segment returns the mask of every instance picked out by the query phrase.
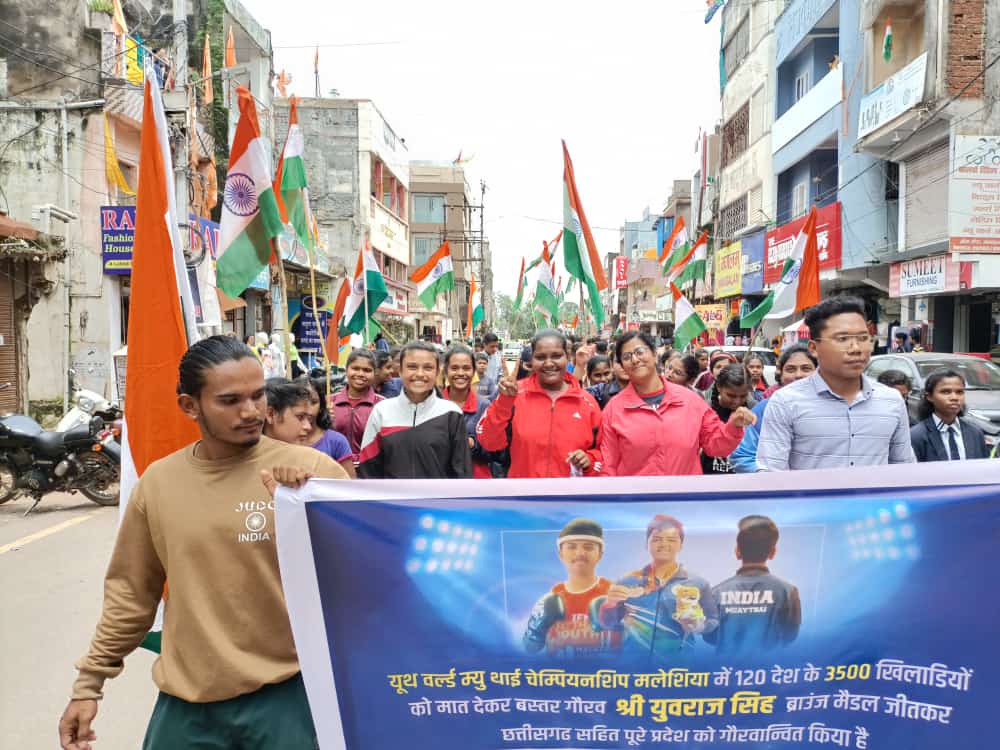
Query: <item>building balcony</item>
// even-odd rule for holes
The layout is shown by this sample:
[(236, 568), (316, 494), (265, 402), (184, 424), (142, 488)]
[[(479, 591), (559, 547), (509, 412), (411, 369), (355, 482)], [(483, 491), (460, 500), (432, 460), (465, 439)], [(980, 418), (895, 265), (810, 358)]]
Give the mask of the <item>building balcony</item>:
[(406, 222), (372, 196), (370, 200), (370, 241), (373, 247), (404, 264), (409, 265), (410, 257), (409, 227)]
[(815, 122), (840, 104), (842, 96), (843, 70), (840, 65), (830, 71), (798, 101), (776, 120), (772, 128), (772, 153), (776, 153)]

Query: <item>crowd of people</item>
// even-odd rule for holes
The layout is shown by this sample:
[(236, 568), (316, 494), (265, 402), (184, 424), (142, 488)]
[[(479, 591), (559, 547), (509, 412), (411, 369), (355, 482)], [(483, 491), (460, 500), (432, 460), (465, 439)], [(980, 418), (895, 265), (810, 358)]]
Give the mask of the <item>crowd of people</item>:
[[(918, 420), (910, 417), (905, 403), (911, 386), (905, 374), (891, 369), (873, 380), (863, 374), (875, 345), (859, 299), (835, 296), (812, 308), (805, 318), (810, 338), (780, 350), (773, 383), (765, 376), (766, 359), (750, 351), (742, 356), (721, 349), (678, 351), (640, 331), (629, 331), (611, 340), (595, 337), (582, 342), (556, 330), (539, 330), (514, 363), (503, 360), (498, 337), (490, 332), (472, 347), (458, 342), (444, 351), (422, 340), (391, 348), (383, 338), (373, 350), (357, 349), (349, 356), (342, 388), (327, 396), (325, 378), (268, 379), (268, 436), (317, 448), (341, 464), (352, 478), (490, 478), (723, 474), (987, 457), (983, 432), (964, 419), (964, 382), (957, 372), (943, 371), (928, 378)], [(309, 393), (308, 409), (288, 406), (291, 391)], [(299, 429), (285, 424), (303, 414)]]
[[(153, 674), (160, 691), (144, 747), (314, 747), (315, 737), (284, 601), (272, 533), (273, 495), (278, 484), (299, 487), (310, 479), (666, 476), (849, 467), (987, 457), (984, 434), (964, 417), (965, 383), (958, 371), (940, 370), (927, 377), (913, 426), (904, 399), (910, 386), (902, 373), (883, 372), (877, 381), (863, 375), (875, 345), (859, 299), (833, 296), (810, 309), (805, 318), (810, 340), (781, 351), (774, 384), (767, 381), (763, 359), (715, 350), (674, 351), (637, 330), (614, 338), (577, 341), (556, 330), (539, 330), (515, 363), (504, 362), (498, 337), (489, 333), (473, 346), (453, 344), (442, 354), (434, 344), (416, 340), (394, 350), (383, 339), (376, 347), (352, 351), (332, 393), (328, 377), (265, 377), (264, 366), (278, 355), (262, 337), (253, 348), (233, 337), (214, 336), (192, 345), (180, 362), (177, 406), (198, 425), (201, 439), (150, 465), (130, 495), (106, 577), (103, 613), (58, 729), (64, 750), (88, 750), (96, 736), (92, 727), (105, 681), (121, 672), (124, 658), (140, 644), (152, 626), (169, 576), (169, 605), (163, 621), (163, 650)], [(609, 587), (598, 616), (611, 627), (621, 618), (623, 586), (674, 577), (684, 528), (662, 518), (646, 532), (653, 563)], [(777, 533), (757, 520), (763, 534), (752, 547), (739, 546), (743, 566), (732, 580), (696, 593), (705, 617), (749, 576), (764, 575)], [(734, 629), (696, 617), (680, 635), (700, 630), (705, 639), (726, 643)], [(797, 603), (789, 598), (782, 639), (792, 640), (798, 621)], [(541, 629), (525, 636), (532, 649), (541, 648), (546, 638)]]

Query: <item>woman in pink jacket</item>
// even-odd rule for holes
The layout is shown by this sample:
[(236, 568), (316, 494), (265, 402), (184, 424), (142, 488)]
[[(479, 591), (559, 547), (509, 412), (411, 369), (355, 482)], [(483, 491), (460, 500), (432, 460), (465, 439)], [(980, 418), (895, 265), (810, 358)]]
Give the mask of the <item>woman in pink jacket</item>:
[(620, 338), (616, 347), (616, 355), (629, 377), (630, 384), (610, 402), (604, 410), (601, 449), (606, 474), (621, 476), (654, 475), (660, 476), (701, 474), (700, 450), (711, 456), (728, 456), (741, 442), (744, 427), (755, 422), (757, 418), (745, 406), (735, 409), (725, 424), (697, 392), (672, 383), (660, 376), (655, 367), (655, 346), (647, 334), (632, 330)]

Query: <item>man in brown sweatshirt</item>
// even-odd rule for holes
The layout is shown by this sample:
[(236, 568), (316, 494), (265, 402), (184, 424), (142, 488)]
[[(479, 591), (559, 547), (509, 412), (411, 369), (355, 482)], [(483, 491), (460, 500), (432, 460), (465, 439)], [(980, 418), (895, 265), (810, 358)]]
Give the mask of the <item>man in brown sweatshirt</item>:
[(105, 578), (103, 611), (87, 655), (79, 663), (71, 700), (58, 725), (63, 750), (89, 750), (96, 737), (92, 727), (105, 680), (122, 672), (124, 658), (137, 648), (152, 625), (168, 579), (161, 654), (153, 666), (153, 678), (160, 690), (143, 745), (144, 750), (169, 750), (193, 747), (315, 749), (315, 733), (302, 681), (280, 579), (275, 540), (273, 492), (277, 483), (299, 486), (311, 477), (346, 478), (344, 470), (329, 457), (309, 447), (286, 444), (261, 436), (266, 406), (263, 369), (252, 351), (235, 338), (215, 336), (192, 345), (181, 361), (178, 403), (186, 415), (197, 422), (202, 439), (150, 465), (131, 494)]

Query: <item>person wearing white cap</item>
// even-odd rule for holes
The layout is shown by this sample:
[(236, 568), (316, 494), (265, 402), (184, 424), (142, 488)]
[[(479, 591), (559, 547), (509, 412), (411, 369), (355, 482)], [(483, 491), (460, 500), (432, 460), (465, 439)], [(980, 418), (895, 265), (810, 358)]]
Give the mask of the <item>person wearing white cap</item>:
[(602, 527), (592, 519), (578, 518), (573, 520), (562, 529), (557, 541), (558, 555), (567, 570), (567, 580), (557, 584), (536, 603), (531, 613), (523, 639), (525, 649), (531, 654), (544, 650), (551, 656), (591, 655), (619, 649), (621, 641), (620, 633), (595, 629), (593, 623), (592, 606), (595, 601), (603, 599), (610, 589), (611, 581), (596, 574), (596, 566), (603, 556), (604, 542)]

